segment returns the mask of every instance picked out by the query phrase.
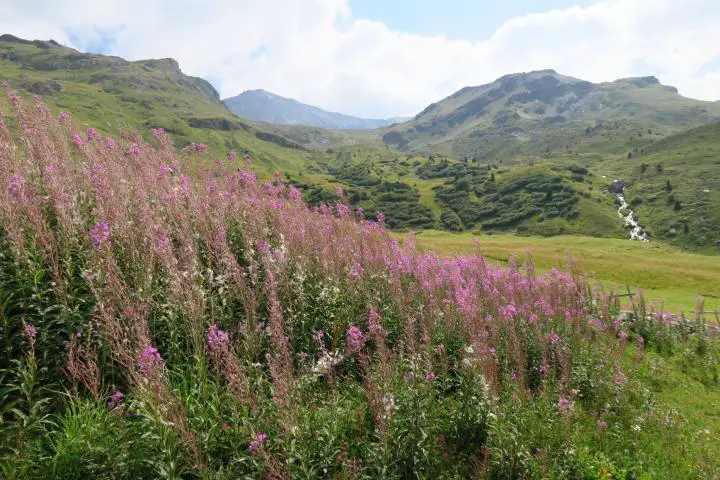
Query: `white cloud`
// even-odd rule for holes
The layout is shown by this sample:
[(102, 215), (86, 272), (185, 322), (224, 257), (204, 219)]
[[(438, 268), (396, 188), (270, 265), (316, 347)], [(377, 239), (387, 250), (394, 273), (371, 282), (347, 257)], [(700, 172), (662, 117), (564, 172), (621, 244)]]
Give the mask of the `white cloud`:
[(676, 86), (683, 95), (710, 100), (720, 99), (720, 68), (706, 68), (720, 52), (720, 2), (714, 0), (603, 0), (592, 5), (523, 16), (508, 21), (486, 40), (474, 42), (437, 37), (425, 37), (391, 30), (383, 23), (353, 18), (347, 0), (101, 0), (4, 0), (0, 6), (0, 31), (28, 38), (50, 39), (83, 49), (108, 41), (111, 53), (130, 59), (175, 57), (186, 73), (212, 79), (224, 97), (252, 88), (261, 88), (335, 111), (363, 116), (380, 117), (413, 113), (464, 86), (485, 83), (507, 73), (547, 68), (592, 81), (604, 81), (626, 76), (656, 74), (664, 83)]

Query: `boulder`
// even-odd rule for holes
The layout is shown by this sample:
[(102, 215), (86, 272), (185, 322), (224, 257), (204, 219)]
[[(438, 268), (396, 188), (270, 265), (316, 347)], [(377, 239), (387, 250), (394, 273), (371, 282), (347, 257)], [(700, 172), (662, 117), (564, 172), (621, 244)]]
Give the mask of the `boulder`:
[(609, 191), (615, 194), (619, 194), (623, 193), (624, 189), (624, 182), (620, 180), (615, 180), (609, 187)]

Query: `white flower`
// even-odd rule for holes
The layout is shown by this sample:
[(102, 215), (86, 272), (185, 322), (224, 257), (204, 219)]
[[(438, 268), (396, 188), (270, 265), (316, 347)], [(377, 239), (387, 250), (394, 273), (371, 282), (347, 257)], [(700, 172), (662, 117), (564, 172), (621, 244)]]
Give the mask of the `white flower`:
[(323, 356), (318, 360), (317, 364), (313, 368), (311, 372), (320, 375), (327, 375), (332, 372), (335, 366), (339, 365), (344, 359), (344, 356), (337, 350), (331, 353), (325, 352)]

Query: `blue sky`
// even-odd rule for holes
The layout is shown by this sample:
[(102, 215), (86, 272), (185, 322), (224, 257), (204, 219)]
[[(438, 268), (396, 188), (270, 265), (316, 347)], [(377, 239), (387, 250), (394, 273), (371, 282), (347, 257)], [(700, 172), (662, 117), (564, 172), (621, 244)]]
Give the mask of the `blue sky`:
[(131, 60), (174, 57), (185, 73), (210, 80), (224, 99), (250, 89), (262, 89), (331, 111), (370, 118), (412, 115), (464, 87), (489, 83), (506, 74), (551, 68), (563, 74), (598, 83), (631, 76), (657, 76), (663, 84), (677, 87), (682, 95), (708, 100), (720, 100), (720, 0), (220, 0), (0, 0), (0, 32), (32, 39), (52, 39), (79, 50), (115, 55)]
[(504, 23), (513, 18), (533, 13), (541, 13), (556, 9), (565, 9), (576, 5), (583, 6), (596, 3), (590, 0), (497, 0), (493, 1), (483, 0), (350, 0), (353, 18), (381, 21), (393, 29), (425, 36), (441, 35), (450, 38), (473, 40), (483, 40), (492, 35), (494, 31)]

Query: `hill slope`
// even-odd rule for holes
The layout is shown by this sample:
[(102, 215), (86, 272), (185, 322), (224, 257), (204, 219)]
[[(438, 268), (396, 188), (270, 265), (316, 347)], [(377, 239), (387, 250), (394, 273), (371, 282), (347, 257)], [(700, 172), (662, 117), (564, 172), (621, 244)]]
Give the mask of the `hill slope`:
[(465, 156), (496, 161), (510, 161), (519, 157), (564, 155), (596, 160), (607, 154), (626, 154), (664, 136), (720, 118), (720, 104), (681, 97), (675, 88), (661, 85), (655, 77), (631, 78), (597, 84), (561, 75), (551, 69), (533, 72), (507, 75), (487, 85), (464, 88), (444, 100), (431, 105), (409, 122), (394, 126), (384, 133), (384, 142), (408, 150), (429, 149), (459, 157)]
[(0, 37), (0, 79), (7, 82), (11, 88), (42, 96), (44, 102), (59, 109), (70, 111), (77, 122), (102, 129), (107, 134), (118, 134), (122, 128), (137, 128), (144, 132), (151, 128), (162, 127), (172, 135), (177, 147), (181, 148), (191, 142), (202, 142), (218, 153), (234, 150), (241, 154), (248, 152), (267, 170), (296, 171), (309, 155), (305, 148), (274, 133), (264, 131), (249, 123), (241, 121), (224, 106), (217, 91), (206, 80), (184, 75), (174, 59), (145, 60), (132, 62), (116, 57), (83, 53), (50, 41), (26, 41), (7, 34)]
[(302, 103), (296, 100), (279, 96), (261, 89), (246, 91), (239, 95), (224, 100), (225, 104), (236, 115), (258, 121), (286, 125), (305, 125), (333, 129), (373, 129), (388, 126), (408, 119), (399, 117), (388, 119), (367, 119), (326, 111), (316, 107)]
[(720, 251), (720, 122), (689, 130), (654, 143), (639, 154), (630, 159), (624, 156), (602, 162), (595, 167), (596, 172), (611, 179), (619, 179), (625, 182), (628, 200), (632, 203), (642, 225), (649, 230), (652, 238), (661, 239), (684, 248), (699, 248), (704, 251), (716, 253)]

